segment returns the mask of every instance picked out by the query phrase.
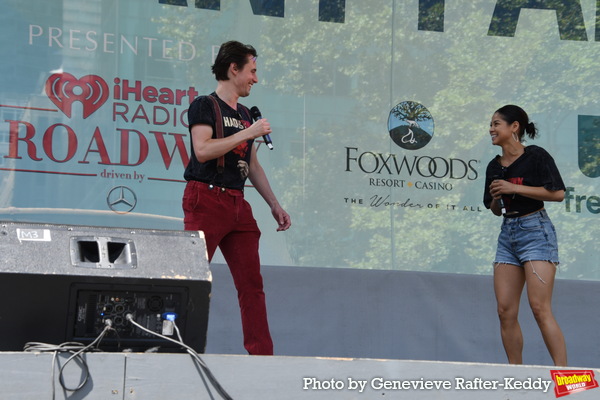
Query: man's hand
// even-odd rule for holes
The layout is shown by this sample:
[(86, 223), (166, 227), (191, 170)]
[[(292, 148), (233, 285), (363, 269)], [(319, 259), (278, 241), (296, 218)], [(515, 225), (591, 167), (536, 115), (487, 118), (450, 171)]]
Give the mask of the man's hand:
[(288, 213), (278, 204), (272, 208), (272, 214), (276, 221), (277, 221), (278, 225), (277, 231), (284, 231), (288, 229), (291, 225), (291, 219)]

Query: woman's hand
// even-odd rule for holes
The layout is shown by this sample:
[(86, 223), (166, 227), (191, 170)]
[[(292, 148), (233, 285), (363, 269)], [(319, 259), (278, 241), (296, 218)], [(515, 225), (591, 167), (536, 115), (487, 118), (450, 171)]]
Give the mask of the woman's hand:
[(509, 195), (517, 193), (517, 185), (501, 179), (493, 180), (489, 187), (490, 193), (494, 199), (499, 199), (503, 195)]

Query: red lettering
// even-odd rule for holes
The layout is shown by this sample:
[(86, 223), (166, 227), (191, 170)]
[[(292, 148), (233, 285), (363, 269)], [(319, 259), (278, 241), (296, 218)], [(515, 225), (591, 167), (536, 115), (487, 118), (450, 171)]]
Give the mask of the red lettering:
[(169, 169), (174, 157), (175, 152), (177, 149), (181, 158), (183, 167), (185, 168), (189, 162), (189, 156), (187, 152), (187, 148), (183, 139), (187, 135), (181, 134), (169, 133), (169, 135), (174, 137), (175, 141), (175, 145), (170, 153), (167, 148), (166, 142), (164, 138), (165, 132), (151, 131), (149, 132), (155, 135), (156, 141), (164, 163), (167, 170)]
[(156, 88), (152, 86), (148, 86), (143, 89), (143, 99), (148, 102), (152, 103), (156, 102), (156, 98), (158, 94), (158, 92)]
[(150, 121), (145, 111), (143, 104), (140, 104), (134, 113), (134, 115), (131, 120), (132, 123), (136, 121), (137, 119), (141, 119), (145, 121), (149, 125)]
[[(169, 119), (170, 119), (169, 112), (165, 107), (159, 106), (155, 106), (153, 110), (153, 124), (156, 125), (163, 125), (167, 123), (168, 123)], [(159, 110), (164, 112), (164, 119), (160, 121), (158, 119), (157, 111)]]
[[(113, 121), (117, 121), (116, 120), (117, 115), (121, 116), (122, 118), (125, 122), (129, 122), (129, 121), (126, 115), (128, 112), (128, 108), (127, 104), (121, 103), (115, 103), (117, 102), (113, 103)], [(116, 107), (122, 107), (124, 111), (119, 111)]]
[[(160, 106), (154, 106), (153, 111), (153, 119), (152, 121), (153, 125), (165, 125), (170, 121), (171, 117), (167, 108)], [(177, 126), (178, 122), (183, 126), (187, 128), (188, 127), (187, 120), (187, 109), (182, 111), (178, 114), (176, 108), (173, 108), (172, 117), (173, 118), (172, 123), (173, 127)]]
[[(174, 100), (174, 95), (171, 89), (167, 88), (162, 88), (160, 89), (161, 95), (159, 96), (159, 100), (161, 104), (174, 104), (175, 98)], [(179, 104), (181, 103), (176, 103)]]
[[(129, 80), (122, 80), (115, 77), (113, 89), (113, 100), (130, 100), (130, 95), (133, 97), (132, 100), (139, 101), (143, 100), (149, 103), (153, 103), (158, 102), (162, 104), (177, 105), (181, 105), (185, 97), (188, 97), (188, 105), (200, 94), (195, 88), (190, 86), (187, 90), (180, 89), (176, 89), (174, 93), (172, 89), (165, 87), (158, 89), (153, 86), (149, 86), (143, 87), (141, 81), (135, 81), (134, 85), (130, 86)], [(115, 106), (113, 106), (113, 111), (115, 110)]]
[[(9, 151), (7, 156), (3, 157), (6, 158), (22, 159), (19, 155), (18, 146), (19, 141), (25, 142), (27, 146), (27, 152), (30, 159), (36, 161), (41, 161), (42, 159), (37, 157), (35, 144), (31, 140), (35, 135), (35, 128), (30, 122), (7, 120), (9, 123)], [(19, 124), (24, 124), (26, 133), (24, 137), (19, 137)]]
[[(112, 139), (108, 144), (111, 151), (121, 151), (116, 155), (110, 153), (99, 126), (95, 128), (79, 164), (88, 164), (95, 162), (100, 165), (136, 166), (145, 162), (151, 154), (147, 135), (133, 129), (116, 129), (120, 137), (114, 145)], [(74, 129), (64, 124), (58, 123), (50, 126), (46, 129), (41, 140), (42, 149), (49, 160), (56, 163), (65, 163), (71, 161), (77, 156), (80, 139)], [(149, 131), (154, 136), (159, 153), (166, 170), (170, 169), (174, 162), (184, 167), (189, 163), (189, 156), (186, 144), (187, 134), (153, 131)], [(40, 161), (44, 159), (37, 156), (37, 147), (35, 141), (36, 128), (28, 122), (6, 120), (10, 123), (9, 144), (8, 152), (3, 158), (21, 159), (19, 145), (25, 144), (29, 158), (34, 161)], [(168, 109), (161, 107), (155, 107), (154, 123), (157, 124), (156, 109), (165, 114), (163, 124), (170, 123), (172, 115), (175, 126), (177, 117), (183, 121), (185, 110), (179, 116), (176, 108), (171, 116)], [(97, 157), (98, 161), (90, 160)]]
[[(140, 132), (136, 130), (122, 129), (118, 129), (121, 134), (121, 156), (119, 165), (135, 166), (140, 164), (145, 161), (149, 153), (149, 148), (147, 139)], [(129, 140), (131, 132), (135, 133), (138, 137), (139, 151), (139, 156), (138, 160), (134, 163), (129, 163)]]
[(121, 92), (121, 95), (120, 99), (124, 100), (128, 100), (129, 98), (129, 94), (134, 94), (135, 96), (135, 100), (140, 102), (141, 98), (141, 81), (137, 81), (135, 82), (135, 86), (131, 87), (129, 85), (129, 80), (123, 80), (123, 84)]
[[(77, 150), (77, 137), (73, 129), (66, 125), (62, 124), (54, 124), (47, 129), (43, 137), (42, 143), (44, 150), (46, 154), (51, 160), (55, 162), (62, 163), (68, 161), (73, 158)], [(53, 144), (54, 134), (57, 127), (64, 127), (67, 135), (67, 153), (64, 159), (60, 160), (55, 157), (54, 153)]]
[(189, 105), (190, 104), (191, 104), (195, 98), (199, 96), (199, 94), (195, 89), (194, 87), (189, 87), (188, 94)]
[[(110, 160), (103, 138), (100, 131), (98, 127), (96, 127), (92, 138), (82, 161), (79, 161), (79, 163), (84, 164), (88, 164), (87, 158), (89, 153), (98, 153), (100, 156), (100, 160), (99, 164), (113, 165)], [(91, 149), (94, 142), (96, 143), (96, 149)]]
[(189, 128), (189, 127), (186, 116), (187, 116), (188, 108), (180, 113), (180, 122), (184, 127)]
[[(182, 99), (186, 96), (186, 91), (184, 90), (177, 89), (176, 92), (176, 104), (179, 105), (182, 103)], [(192, 89), (191, 87), (190, 90)]]
[(510, 182), (519, 185), (523, 185), (524, 178), (522, 177), (515, 177), (513, 178), (506, 179)]

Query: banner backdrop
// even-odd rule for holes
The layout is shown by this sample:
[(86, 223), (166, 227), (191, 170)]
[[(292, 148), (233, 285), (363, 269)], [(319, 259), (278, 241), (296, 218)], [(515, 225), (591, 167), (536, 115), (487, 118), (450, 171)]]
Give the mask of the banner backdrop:
[(318, 266), (490, 274), (500, 220), (482, 206), (485, 166), (501, 149), (490, 144), (489, 123), (493, 112), (504, 104), (522, 105), (539, 128), (540, 138), (529, 142), (544, 147), (553, 155), (568, 188), (565, 201), (546, 205), (558, 233), (561, 259), (558, 278), (600, 280), (597, 251), (600, 205), (600, 38), (595, 1), (421, 0), (285, 0), (196, 1), (174, 0), (4, 0), (0, 6), (0, 219), (138, 228), (183, 229), (181, 205), (184, 168), (190, 156), (186, 108), (196, 96), (214, 91), (216, 83), (210, 69), (220, 44), (234, 38), (257, 48), (259, 82), (242, 104), (259, 107), (273, 127), (274, 151), (259, 143), (258, 155), (284, 208), (292, 215), (293, 227), (287, 232), (278, 234), (268, 207), (250, 186), (245, 190), (263, 232), (261, 256), (265, 265)]

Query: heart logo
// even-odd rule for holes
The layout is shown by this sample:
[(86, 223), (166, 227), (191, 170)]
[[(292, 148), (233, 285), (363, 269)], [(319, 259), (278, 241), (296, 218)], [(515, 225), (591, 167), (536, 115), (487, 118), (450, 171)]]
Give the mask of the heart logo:
[(71, 74), (67, 73), (58, 73), (50, 76), (46, 82), (45, 87), (46, 93), (50, 99), (67, 117), (71, 117), (73, 102), (78, 101), (82, 103), (83, 107), (83, 119), (87, 118), (103, 105), (107, 100), (109, 93), (109, 88), (105, 81), (100, 77), (96, 75), (88, 75), (78, 79)]

